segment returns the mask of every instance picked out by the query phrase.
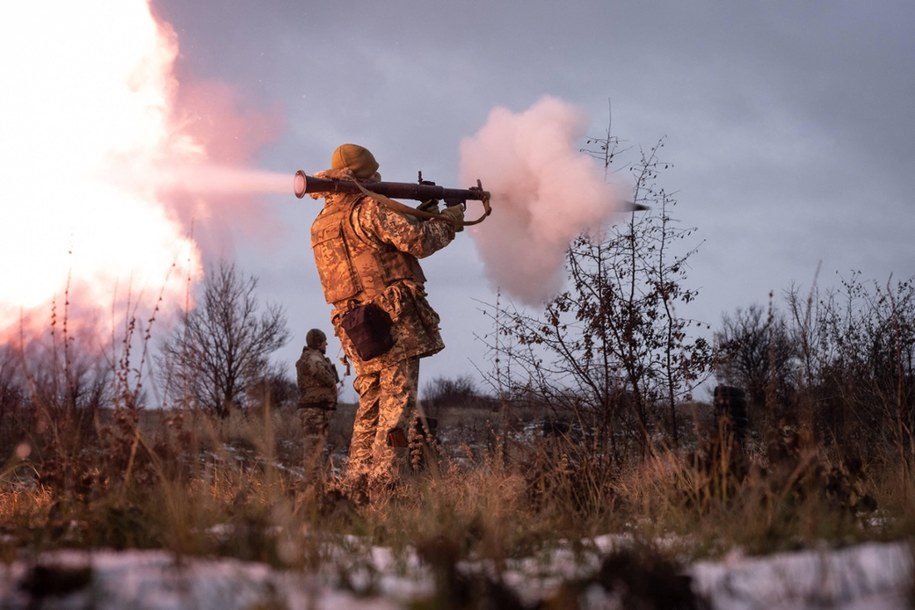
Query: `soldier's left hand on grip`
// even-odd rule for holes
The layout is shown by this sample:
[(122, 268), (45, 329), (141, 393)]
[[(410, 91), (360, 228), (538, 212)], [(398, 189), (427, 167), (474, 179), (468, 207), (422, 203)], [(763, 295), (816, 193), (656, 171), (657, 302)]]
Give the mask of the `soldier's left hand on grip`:
[(441, 213), (454, 225), (456, 233), (457, 232), (463, 231), (464, 225), (464, 205), (454, 205), (453, 206), (449, 206)]
[(439, 201), (435, 199), (432, 199), (425, 201), (418, 206), (417, 207), (418, 210), (426, 212), (435, 213), (435, 214), (440, 213), (439, 206)]

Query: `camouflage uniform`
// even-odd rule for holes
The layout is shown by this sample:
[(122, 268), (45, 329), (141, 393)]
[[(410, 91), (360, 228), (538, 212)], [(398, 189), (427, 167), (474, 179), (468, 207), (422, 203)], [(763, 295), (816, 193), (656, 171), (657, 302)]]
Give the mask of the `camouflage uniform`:
[(337, 385), (339, 378), (336, 368), (330, 360), (318, 349), (306, 346), (296, 364), (297, 382), (300, 393), (298, 407), (299, 416), (305, 436), (322, 441), (326, 437), (329, 419), (337, 404)]
[[(332, 322), (346, 354), (353, 363), (357, 374), (354, 385), (360, 399), (355, 419), (347, 475), (348, 482), (367, 481), (370, 487), (384, 486), (397, 478), (407, 450), (396, 449), (416, 433), (415, 408), (420, 358), (433, 354), (445, 348), (439, 330), (439, 317), (426, 300), (425, 278), (417, 259), (430, 255), (450, 243), (455, 238), (455, 228), (449, 221), (440, 219), (421, 221), (388, 209), (384, 204), (367, 195), (325, 194), (325, 205), (311, 227), (312, 246), (326, 299), (333, 307)], [(361, 360), (341, 325), (341, 316), (354, 306), (375, 303), (391, 317), (394, 345), (389, 351), (368, 361)], [(315, 177), (337, 179), (352, 179), (348, 169), (320, 171)], [(367, 189), (371, 190), (371, 180), (362, 180)]]

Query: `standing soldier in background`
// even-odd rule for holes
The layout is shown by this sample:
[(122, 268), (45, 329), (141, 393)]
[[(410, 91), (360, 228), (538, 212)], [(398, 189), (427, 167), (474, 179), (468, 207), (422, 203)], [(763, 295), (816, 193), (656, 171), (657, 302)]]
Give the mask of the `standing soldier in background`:
[[(448, 245), (463, 227), (463, 206), (451, 206), (434, 218), (421, 221), (394, 210), (385, 197), (371, 193), (372, 183), (379, 181), (378, 164), (370, 151), (355, 144), (342, 144), (332, 153), (330, 169), (314, 175), (323, 179), (356, 181), (367, 189), (361, 193), (324, 193), (325, 205), (311, 227), (311, 242), (326, 301), (333, 305), (332, 322), (346, 354), (353, 363), (357, 374), (353, 385), (359, 397), (343, 490), (355, 500), (383, 500), (399, 479), (406, 462), (407, 446), (420, 441), (423, 429), (417, 417), (416, 402), (420, 360), (445, 348), (439, 330), (439, 317), (426, 300), (425, 277), (417, 259), (425, 257)], [(421, 210), (438, 213), (436, 202), (423, 203)]]
[(327, 341), (325, 333), (318, 329), (310, 329), (306, 336), (306, 344), (296, 364), (297, 382), (299, 393), (298, 413), (311, 454), (310, 458), (316, 458), (324, 448), (330, 417), (337, 407), (337, 388), (339, 377), (335, 366), (326, 355)]

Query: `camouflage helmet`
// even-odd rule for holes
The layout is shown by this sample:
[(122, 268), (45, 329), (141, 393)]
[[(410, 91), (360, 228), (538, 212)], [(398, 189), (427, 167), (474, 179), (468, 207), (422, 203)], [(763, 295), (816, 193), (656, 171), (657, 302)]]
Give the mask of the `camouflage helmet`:
[(308, 348), (317, 349), (326, 341), (326, 336), (324, 332), (318, 329), (312, 329), (307, 332), (306, 339), (306, 344)]
[(333, 151), (331, 158), (331, 169), (341, 169), (346, 168), (350, 169), (355, 177), (363, 179), (371, 178), (377, 172), (379, 165), (370, 151), (364, 147), (354, 144), (347, 143), (339, 146)]

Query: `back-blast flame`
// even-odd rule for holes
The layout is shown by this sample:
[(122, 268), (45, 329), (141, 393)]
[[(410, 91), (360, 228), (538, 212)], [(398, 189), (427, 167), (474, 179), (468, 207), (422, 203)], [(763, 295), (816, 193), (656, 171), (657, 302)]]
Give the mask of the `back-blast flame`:
[[(188, 288), (200, 279), (203, 254), (190, 228), (217, 198), (212, 192), (288, 192), (288, 176), (214, 168), (207, 130), (223, 132), (232, 109), (231, 96), (191, 95), (202, 87), (192, 82), (182, 93), (174, 74), (179, 40), (170, 25), (156, 19), (147, 0), (87, 0), (80, 2), (58, 2), (50, 12), (44, 3), (17, 3), (15, 19), (0, 20), (0, 53), (4, 58), (4, 92), (0, 99), (0, 166), (4, 168), (3, 237), (0, 241), (0, 343), (34, 329), (37, 319), (50, 320), (51, 302), (57, 302), (75, 328), (81, 318), (100, 320), (110, 332), (125, 314), (145, 316), (155, 308), (181, 307), (187, 302)], [(235, 141), (235, 148), (247, 149), (224, 162), (241, 162), (258, 142)], [(252, 117), (235, 116), (229, 126), (237, 128)]]

